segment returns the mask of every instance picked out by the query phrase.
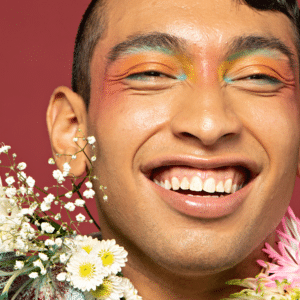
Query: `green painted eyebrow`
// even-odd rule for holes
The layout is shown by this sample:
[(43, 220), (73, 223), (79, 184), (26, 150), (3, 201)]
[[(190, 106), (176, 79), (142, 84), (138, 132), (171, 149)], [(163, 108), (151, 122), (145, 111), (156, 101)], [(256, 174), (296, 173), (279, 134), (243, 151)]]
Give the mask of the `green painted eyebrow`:
[(295, 57), (291, 49), (280, 40), (274, 37), (267, 37), (261, 36), (252, 35), (248, 36), (242, 36), (234, 39), (229, 43), (228, 50), (225, 56), (227, 59), (227, 61), (232, 61), (244, 56), (256, 54), (262, 54), (268, 56), (273, 56), (277, 53), (280, 53), (287, 57), (291, 68), (294, 69), (296, 64)]
[(185, 52), (186, 45), (186, 41), (180, 38), (164, 33), (153, 32), (146, 34), (138, 34), (130, 36), (124, 41), (116, 45), (111, 49), (107, 55), (107, 59), (108, 63), (111, 63), (118, 59), (121, 56), (130, 53), (137, 53), (143, 51), (156, 51), (171, 55), (176, 53), (180, 53)]
[[(157, 51), (169, 54), (175, 54), (179, 53), (184, 54), (190, 57), (194, 56), (189, 50), (189, 45), (191, 42), (185, 39), (167, 33), (153, 32), (143, 34), (135, 34), (130, 36), (124, 41), (114, 46), (108, 53), (106, 57), (107, 61), (107, 66), (118, 59), (120, 56), (141, 51)], [(238, 55), (243, 55), (252, 51), (261, 50), (274, 50), (284, 55), (288, 58), (291, 68), (295, 70), (296, 63), (295, 56), (293, 52), (284, 42), (277, 38), (272, 36), (248, 35), (236, 36), (230, 41), (228, 43), (221, 56), (225, 60), (232, 59), (236, 59)], [(200, 46), (200, 56), (201, 54), (201, 44)]]

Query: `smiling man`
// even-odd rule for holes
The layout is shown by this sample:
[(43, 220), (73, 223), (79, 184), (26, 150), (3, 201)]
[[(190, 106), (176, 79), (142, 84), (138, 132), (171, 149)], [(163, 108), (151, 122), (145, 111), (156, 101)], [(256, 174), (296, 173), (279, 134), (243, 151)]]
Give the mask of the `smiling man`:
[[(73, 90), (60, 86), (53, 94), (48, 111), (47, 120), (54, 153), (71, 153), (75, 151), (73, 140), (79, 127), (88, 135), (94, 135), (97, 139), (95, 173), (107, 188), (108, 201), (103, 201), (101, 190), (96, 191), (103, 239), (113, 238), (129, 252), (129, 261), (123, 274), (130, 279), (145, 300), (161, 299), (217, 300), (227, 296), (235, 290), (224, 283), (229, 279), (253, 277), (260, 271), (255, 260), (263, 257), (261, 250), (265, 242), (273, 242), (273, 232), (287, 209), (293, 189), (299, 163), (300, 128), (298, 46), (298, 9), (296, 1), (261, 1), (251, 6), (251, 1), (219, 0), (110, 0), (92, 2), (85, 15), (79, 30), (75, 52), (73, 79)], [(83, 155), (72, 168), (76, 176), (82, 174), (88, 165)], [(56, 162), (61, 169), (64, 162), (62, 158)]]

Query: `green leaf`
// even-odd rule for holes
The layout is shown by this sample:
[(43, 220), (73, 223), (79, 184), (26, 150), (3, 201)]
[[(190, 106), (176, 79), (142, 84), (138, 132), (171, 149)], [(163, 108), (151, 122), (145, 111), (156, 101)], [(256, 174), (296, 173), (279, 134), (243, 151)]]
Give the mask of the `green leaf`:
[(1, 293), (0, 300), (7, 300), (8, 298), (8, 293), (7, 292), (4, 292), (2, 295)]

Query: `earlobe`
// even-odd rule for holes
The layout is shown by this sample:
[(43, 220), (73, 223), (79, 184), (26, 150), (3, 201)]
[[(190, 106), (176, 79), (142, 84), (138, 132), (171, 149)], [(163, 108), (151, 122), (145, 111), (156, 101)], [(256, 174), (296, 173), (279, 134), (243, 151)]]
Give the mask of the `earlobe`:
[[(55, 158), (58, 168), (62, 170), (64, 162), (70, 161), (70, 156), (64, 156), (67, 154), (73, 155), (80, 150), (77, 144), (72, 140), (76, 137), (84, 135), (87, 136), (87, 115), (85, 103), (82, 98), (67, 87), (58, 87), (53, 93), (51, 97), (47, 112), (47, 125), (51, 143), (52, 151)], [(75, 176), (79, 176), (83, 174), (88, 166), (88, 161), (86, 157), (83, 153), (80, 153), (71, 165), (71, 173)], [(82, 149), (85, 144), (83, 140), (79, 139), (77, 142)], [(61, 156), (56, 156), (57, 152), (59, 154), (64, 154)], [(81, 133), (77, 130), (80, 129)]]

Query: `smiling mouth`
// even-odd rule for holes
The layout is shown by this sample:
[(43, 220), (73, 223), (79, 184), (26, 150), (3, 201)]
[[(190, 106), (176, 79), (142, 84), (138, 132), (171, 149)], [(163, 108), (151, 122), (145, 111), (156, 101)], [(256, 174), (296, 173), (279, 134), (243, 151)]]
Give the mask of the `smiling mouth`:
[(217, 197), (215, 198), (223, 197), (236, 192), (248, 184), (253, 178), (250, 171), (244, 167), (238, 166), (223, 167), (212, 169), (196, 169), (191, 167), (179, 166), (166, 166), (153, 169), (150, 179), (156, 184), (167, 190), (186, 195), (196, 197)]

